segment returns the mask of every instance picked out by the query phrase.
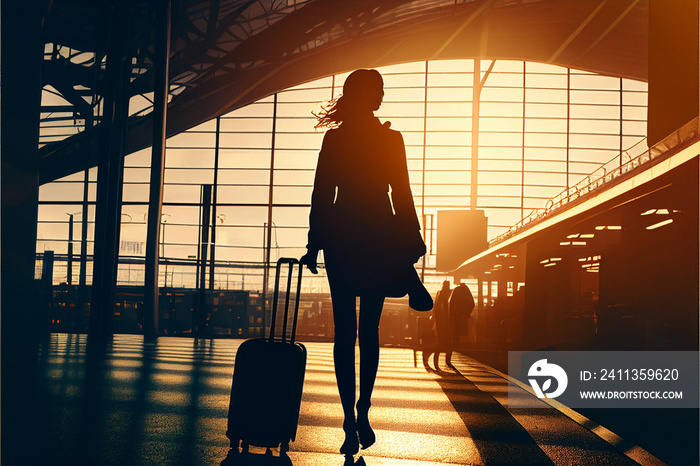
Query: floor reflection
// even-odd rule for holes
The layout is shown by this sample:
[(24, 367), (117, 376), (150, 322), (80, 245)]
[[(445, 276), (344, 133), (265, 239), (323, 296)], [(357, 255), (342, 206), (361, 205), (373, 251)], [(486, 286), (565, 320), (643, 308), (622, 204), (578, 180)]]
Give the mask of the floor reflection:
[(141, 336), (116, 336), (100, 355), (88, 353), (86, 335), (59, 334), (53, 336), (41, 351), (46, 388), (50, 398), (50, 411), (47, 416), (50, 427), (51, 450), (45, 464), (69, 463), (81, 457), (87, 464), (111, 465), (166, 464), (216, 464), (224, 456), (227, 445), (224, 435), (228, 396), (237, 341), (196, 340), (181, 338), (162, 338), (152, 343), (144, 342)]

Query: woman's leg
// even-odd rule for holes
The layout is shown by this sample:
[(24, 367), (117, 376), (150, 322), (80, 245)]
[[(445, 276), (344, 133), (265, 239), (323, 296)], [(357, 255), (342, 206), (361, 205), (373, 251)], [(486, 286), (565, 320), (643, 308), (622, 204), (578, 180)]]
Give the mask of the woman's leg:
[(384, 297), (380, 295), (365, 295), (360, 298), (359, 336), (360, 356), (360, 390), (357, 405), (357, 429), (363, 448), (367, 448), (375, 442), (375, 435), (369, 424), (368, 414), (371, 403), (371, 398), (376, 378), (379, 360), (379, 343), (378, 328), (384, 301)]
[(431, 373), (432, 369), (429, 364), (429, 359), (431, 354), (433, 354), (433, 351), (426, 346), (428, 345), (424, 345), (422, 351), (422, 359), (425, 370)]
[(357, 336), (356, 297), (351, 293), (333, 288), (331, 294), (332, 300), (335, 332), (333, 353), (336, 379), (344, 415), (343, 428), (347, 437), (341, 448), (341, 453), (351, 455), (356, 453), (359, 448), (356, 427), (354, 406), (355, 400), (355, 343)]
[(459, 342), (460, 336), (460, 330), (458, 325), (454, 325), (451, 331), (451, 337), (449, 341), (449, 345), (446, 352), (446, 365), (450, 368), (454, 369), (452, 362), (452, 354), (456, 346)]

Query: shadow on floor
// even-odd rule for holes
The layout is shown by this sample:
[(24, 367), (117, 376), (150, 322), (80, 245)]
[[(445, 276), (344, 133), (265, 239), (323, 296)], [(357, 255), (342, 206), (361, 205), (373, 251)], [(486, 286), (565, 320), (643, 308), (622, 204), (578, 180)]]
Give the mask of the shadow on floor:
[(513, 418), (503, 406), (486, 393), (482, 392), (472, 383), (459, 374), (440, 371), (438, 382), (471, 434), (474, 442), (485, 463), (490, 466), (541, 465), (554, 465), (551, 461), (522, 426)]

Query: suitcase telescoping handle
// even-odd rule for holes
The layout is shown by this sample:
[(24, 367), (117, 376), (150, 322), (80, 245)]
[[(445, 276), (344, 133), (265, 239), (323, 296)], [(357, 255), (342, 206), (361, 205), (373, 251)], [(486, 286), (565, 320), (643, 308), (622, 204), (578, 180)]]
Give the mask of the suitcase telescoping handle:
[(294, 343), (296, 333), (302, 273), (303, 267), (296, 258), (280, 258), (277, 262), (273, 300), (270, 333), (269, 341), (274, 342), (275, 329), (280, 287), (280, 274), (284, 265), (288, 270), (288, 278), (286, 288), (284, 308), (284, 322), (282, 334), (282, 342), (286, 342), (287, 338), (287, 325), (291, 292), (292, 280), (295, 266), (298, 266), (298, 273), (294, 303), (294, 309), (292, 330), (290, 343)]

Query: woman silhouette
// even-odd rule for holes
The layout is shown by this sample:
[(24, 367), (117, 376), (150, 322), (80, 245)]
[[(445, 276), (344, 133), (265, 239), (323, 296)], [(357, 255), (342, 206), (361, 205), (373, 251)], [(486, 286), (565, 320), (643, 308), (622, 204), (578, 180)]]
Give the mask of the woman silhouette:
[[(323, 248), (332, 301), (335, 327), (334, 358), (336, 377), (344, 415), (345, 440), (339, 452), (353, 456), (361, 446), (366, 449), (376, 441), (368, 417), (379, 360), (378, 326), (385, 297), (409, 295), (409, 306), (424, 311), (432, 308), (432, 298), (422, 285), (412, 265), (426, 252), (410, 189), (404, 143), (400, 133), (389, 129), (389, 124), (382, 125), (372, 113), (380, 107), (384, 93), (382, 76), (375, 70), (360, 69), (351, 73), (344, 83), (342, 95), (319, 114), (317, 127), (328, 127), (319, 156), (312, 196), (307, 251), (301, 260), (312, 273), (317, 273), (317, 254)], [(358, 335), (356, 297), (360, 299), (359, 325), (360, 373), (359, 398), (355, 407), (355, 342)]]

